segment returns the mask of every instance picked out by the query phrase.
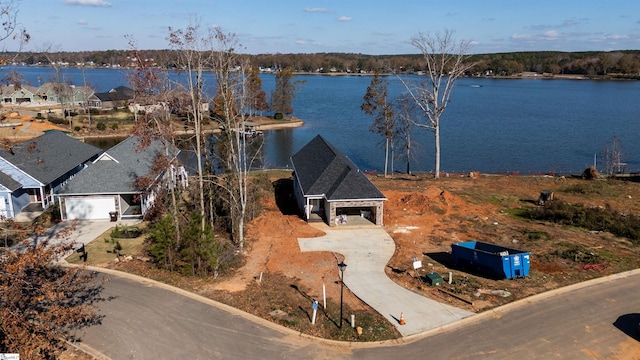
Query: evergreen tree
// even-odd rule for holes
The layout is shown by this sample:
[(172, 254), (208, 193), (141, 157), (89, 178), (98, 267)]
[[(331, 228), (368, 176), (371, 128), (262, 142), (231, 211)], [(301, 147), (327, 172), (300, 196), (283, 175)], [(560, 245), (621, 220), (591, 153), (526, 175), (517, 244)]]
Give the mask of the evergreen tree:
[(380, 72), (375, 72), (368, 87), (361, 106), (361, 110), (374, 118), (370, 130), (383, 136), (385, 140), (385, 156), (384, 175), (387, 176), (388, 172), (388, 166), (390, 151), (393, 145), (394, 129), (396, 122), (393, 111), (393, 106), (388, 100), (388, 82), (380, 77)]

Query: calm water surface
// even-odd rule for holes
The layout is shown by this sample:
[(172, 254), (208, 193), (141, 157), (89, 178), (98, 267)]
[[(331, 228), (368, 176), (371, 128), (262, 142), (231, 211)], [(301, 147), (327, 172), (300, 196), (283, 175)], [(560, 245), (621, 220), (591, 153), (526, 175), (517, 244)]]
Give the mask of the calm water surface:
[[(442, 170), (449, 172), (479, 171), (489, 173), (503, 172), (538, 173), (578, 173), (594, 163), (594, 154), (599, 154), (614, 134), (620, 139), (629, 169), (635, 171), (640, 170), (640, 141), (636, 140), (640, 132), (640, 81), (549, 80), (537, 79), (508, 80), (466, 79), (459, 79), (450, 103), (441, 120)], [(347, 155), (363, 170), (382, 169), (384, 165), (384, 151), (382, 137), (369, 131), (371, 119), (359, 109), (371, 78), (366, 76), (329, 76), (301, 75), (294, 79), (304, 81), (294, 100), (294, 115), (306, 122), (304, 127), (266, 132), (264, 162), (267, 167), (285, 168), (289, 166), (289, 157), (315, 136), (320, 133)], [(115, 86), (127, 85), (126, 70), (87, 69), (84, 77), (79, 69), (64, 69), (63, 73), (66, 80), (81, 86), (85, 80), (98, 91), (107, 91)], [(417, 129), (412, 136), (418, 143), (412, 170), (431, 171), (434, 163), (432, 134), (422, 129)], [(20, 67), (19, 70), (31, 85), (53, 80), (53, 71), (47, 68)], [(403, 90), (398, 80), (388, 76), (390, 96), (395, 96)], [(274, 89), (274, 75), (263, 75), (263, 88), (268, 94)], [(404, 162), (396, 159), (395, 168), (402, 171), (405, 167)]]

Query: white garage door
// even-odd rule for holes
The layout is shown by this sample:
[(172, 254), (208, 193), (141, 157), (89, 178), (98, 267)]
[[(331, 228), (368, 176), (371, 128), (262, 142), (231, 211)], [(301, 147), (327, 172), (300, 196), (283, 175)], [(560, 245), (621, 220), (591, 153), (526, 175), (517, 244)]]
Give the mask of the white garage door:
[(92, 196), (90, 197), (66, 197), (65, 202), (66, 218), (70, 220), (73, 219), (89, 220), (104, 219), (109, 219), (109, 212), (116, 211), (114, 198), (113, 196), (103, 197)]

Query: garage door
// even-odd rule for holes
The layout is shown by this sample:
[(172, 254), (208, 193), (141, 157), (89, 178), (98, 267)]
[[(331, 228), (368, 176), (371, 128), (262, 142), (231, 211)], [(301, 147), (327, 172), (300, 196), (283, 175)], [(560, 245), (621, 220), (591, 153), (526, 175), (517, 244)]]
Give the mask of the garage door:
[(112, 195), (107, 197), (66, 197), (65, 201), (66, 219), (96, 220), (97, 219), (109, 219), (109, 212), (116, 211), (114, 198)]

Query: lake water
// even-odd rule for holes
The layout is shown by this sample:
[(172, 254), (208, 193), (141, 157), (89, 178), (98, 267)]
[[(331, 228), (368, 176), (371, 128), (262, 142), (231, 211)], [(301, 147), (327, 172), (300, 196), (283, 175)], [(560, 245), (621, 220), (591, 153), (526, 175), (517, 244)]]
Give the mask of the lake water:
[[(636, 140), (640, 132), (640, 81), (549, 80), (537, 79), (463, 79), (458, 80), (450, 103), (441, 120), (441, 141), (442, 147), (441, 170), (447, 172), (481, 171), (486, 173), (517, 172), (521, 174), (536, 173), (579, 173), (594, 162), (594, 154), (599, 155), (612, 136), (617, 136), (622, 145), (628, 169), (634, 172), (640, 170), (640, 141)], [(284, 168), (289, 167), (289, 157), (319, 133), (348, 156), (363, 170), (382, 170), (384, 166), (383, 138), (368, 131), (372, 120), (359, 109), (370, 80), (368, 76), (335, 76), (301, 75), (293, 79), (306, 81), (300, 88), (294, 100), (294, 116), (306, 122), (302, 128), (265, 131), (265, 167)], [(432, 171), (434, 166), (433, 134), (419, 128), (412, 136), (419, 145), (414, 148), (413, 171)], [(86, 81), (99, 91), (107, 91), (115, 86), (127, 85), (126, 70), (88, 69), (85, 73)], [(53, 72), (50, 68), (17, 67), (31, 86), (53, 80)], [(64, 69), (63, 73), (66, 80), (78, 85), (84, 84), (82, 73), (79, 69)], [(395, 77), (388, 77), (390, 95), (397, 95), (403, 88)], [(262, 75), (264, 90), (269, 94), (274, 88), (274, 75)], [(394, 169), (403, 171), (405, 166), (403, 161), (396, 160)], [(604, 164), (599, 160), (598, 167)]]

